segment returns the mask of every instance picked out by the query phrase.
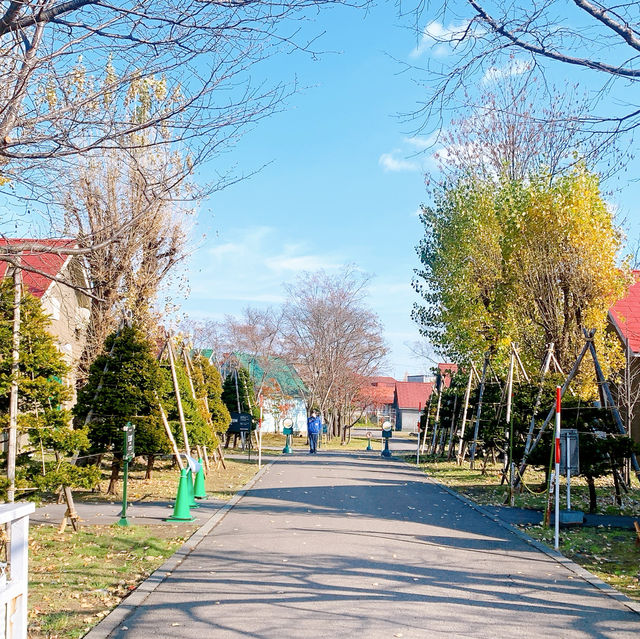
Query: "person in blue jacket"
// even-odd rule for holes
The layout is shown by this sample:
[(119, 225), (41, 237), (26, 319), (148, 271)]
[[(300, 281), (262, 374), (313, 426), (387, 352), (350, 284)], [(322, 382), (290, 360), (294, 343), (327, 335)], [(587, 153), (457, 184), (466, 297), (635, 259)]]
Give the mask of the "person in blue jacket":
[(315, 454), (317, 450), (318, 437), (321, 429), (321, 421), (316, 411), (313, 410), (310, 417), (308, 418), (307, 429), (309, 443), (310, 449), (310, 454)]

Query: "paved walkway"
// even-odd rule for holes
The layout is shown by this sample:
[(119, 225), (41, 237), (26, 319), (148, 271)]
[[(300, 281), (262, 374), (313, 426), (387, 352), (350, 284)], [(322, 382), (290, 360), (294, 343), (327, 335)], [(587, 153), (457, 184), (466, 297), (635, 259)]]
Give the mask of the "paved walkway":
[(358, 639), (466, 637), (491, 638), (637, 638), (640, 634), (640, 615), (486, 517), (403, 463), (368, 454), (325, 453), (312, 456), (300, 454), (280, 459), (265, 471), (245, 496), (149, 596), (108, 636), (134, 639), (191, 637), (220, 639), (247, 637), (278, 639), (350, 636)]

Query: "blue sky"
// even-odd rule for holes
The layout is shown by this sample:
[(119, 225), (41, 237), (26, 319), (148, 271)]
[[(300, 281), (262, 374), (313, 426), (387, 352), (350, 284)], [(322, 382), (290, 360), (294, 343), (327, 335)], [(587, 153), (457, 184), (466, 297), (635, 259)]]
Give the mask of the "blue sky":
[(238, 313), (247, 305), (279, 304), (283, 297), (282, 282), (292, 281), (302, 270), (335, 269), (348, 262), (373, 275), (368, 302), (386, 326), (386, 338), (392, 349), (387, 372), (400, 376), (422, 370), (426, 364), (414, 360), (405, 344), (420, 337), (409, 317), (411, 305), (417, 299), (411, 288), (412, 269), (417, 266), (414, 247), (421, 233), (416, 211), (424, 198), (424, 158), (410, 157), (420, 150), (421, 141), (410, 134), (415, 123), (402, 125), (396, 114), (413, 108), (421, 93), (395, 59), (407, 59), (417, 42), (409, 29), (397, 25), (393, 6), (380, 6), (368, 14), (343, 7), (321, 13), (313, 29), (327, 31), (317, 46), (328, 52), (315, 61), (304, 55), (283, 56), (269, 63), (282, 78), (295, 76), (302, 89), (288, 101), (287, 109), (264, 121), (242, 138), (235, 149), (220, 158), (245, 171), (268, 164), (260, 173), (215, 195), (202, 206), (196, 234), (207, 234), (189, 264), (190, 295), (181, 306), (193, 318)]
[[(204, 172), (235, 165), (244, 173), (266, 164), (258, 174), (216, 194), (202, 205), (195, 234), (202, 237), (188, 265), (189, 297), (182, 301), (182, 310), (193, 318), (221, 318), (226, 314), (238, 314), (244, 307), (277, 304), (283, 300), (282, 282), (291, 281), (303, 270), (335, 269), (348, 262), (373, 275), (368, 302), (383, 322), (390, 353), (385, 373), (401, 378), (406, 373), (425, 372), (431, 364), (414, 356), (408, 346), (421, 338), (410, 317), (411, 305), (419, 299), (411, 288), (411, 280), (418, 263), (414, 248), (422, 233), (416, 210), (427, 199), (423, 173), (434, 168), (429, 152), (417, 155), (429, 141), (412, 133), (418, 122), (405, 122), (397, 115), (414, 110), (424, 93), (411, 73), (403, 73), (403, 62), (415, 62), (429, 55), (436, 62), (446, 56), (448, 51), (428, 38), (417, 39), (408, 22), (400, 21), (392, 4), (382, 4), (365, 13), (344, 6), (321, 12), (309, 32), (327, 31), (315, 46), (329, 52), (317, 58), (300, 54), (277, 57), (265, 66), (270, 77), (290, 80), (295, 76), (302, 89), (289, 100), (285, 110), (260, 123)], [(615, 185), (624, 189), (614, 196), (620, 215), (630, 220), (630, 235), (639, 235), (637, 216), (631, 207), (639, 189), (625, 174)], [(429, 29), (442, 29), (442, 24), (434, 22)], [(556, 78), (561, 82), (564, 69), (558, 69)]]

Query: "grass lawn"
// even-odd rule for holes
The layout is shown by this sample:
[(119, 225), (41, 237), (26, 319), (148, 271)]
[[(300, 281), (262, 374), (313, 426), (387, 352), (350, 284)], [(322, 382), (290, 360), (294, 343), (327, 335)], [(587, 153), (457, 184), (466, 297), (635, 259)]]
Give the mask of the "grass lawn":
[(159, 525), (124, 528), (116, 526), (88, 526), (75, 533), (58, 534), (56, 526), (33, 526), (30, 531), (30, 545), (29, 635), (31, 639), (70, 639), (81, 637), (114, 607), (145, 578), (164, 562), (195, 530), (194, 525)]
[[(636, 537), (635, 531), (617, 529), (599, 526), (594, 528), (560, 529), (560, 550), (562, 554), (576, 562), (607, 583), (636, 601), (640, 601), (640, 546), (635, 545), (634, 541)], [(522, 528), (528, 534), (552, 548), (554, 544), (554, 529), (540, 526)]]
[[(640, 546), (634, 544), (636, 531), (610, 528), (599, 526), (560, 530), (560, 549), (562, 553), (628, 596), (640, 601)], [(421, 469), (436, 480), (452, 488), (481, 505), (503, 505), (508, 495), (508, 486), (500, 485), (501, 475), (501, 464), (487, 464), (486, 473), (482, 473), (482, 461), (471, 471), (468, 462), (461, 466), (451, 462), (428, 459), (420, 464)], [(622, 507), (615, 505), (613, 481), (610, 477), (597, 478), (598, 512), (602, 514), (619, 514), (637, 516), (640, 523), (640, 485), (633, 474), (631, 488), (624, 497)], [(538, 494), (543, 490), (544, 473), (529, 468), (525, 476), (526, 489), (515, 496), (515, 507), (544, 509), (546, 505), (546, 494)], [(572, 478), (572, 509), (589, 511), (588, 490), (584, 478)], [(533, 537), (553, 548), (553, 529), (540, 526), (522, 528)], [(564, 507), (565, 492), (564, 478), (561, 485), (561, 507)], [(415, 465), (415, 455), (404, 455), (405, 460)]]
[[(501, 464), (488, 463), (485, 474), (482, 470), (482, 461), (477, 462), (475, 470), (470, 470), (468, 462), (459, 467), (455, 462), (439, 461), (422, 457), (420, 467), (428, 474), (444, 484), (450, 486), (481, 505), (503, 505), (508, 497), (508, 484), (501, 485)], [(632, 473), (632, 484), (629, 492), (623, 495), (623, 504), (620, 508), (615, 502), (613, 481), (611, 477), (604, 477), (596, 480), (598, 503), (598, 513), (604, 514), (640, 516), (640, 484)], [(544, 484), (544, 473), (530, 468), (526, 471), (523, 491), (515, 496), (515, 506), (525, 508), (544, 509), (546, 504), (546, 488)], [(571, 495), (572, 509), (588, 512), (589, 508), (588, 488), (585, 480), (581, 477), (573, 477), (571, 483)], [(566, 494), (564, 478), (561, 479), (561, 507), (564, 507), (564, 499)], [(403, 459), (415, 465), (416, 455), (405, 455)]]

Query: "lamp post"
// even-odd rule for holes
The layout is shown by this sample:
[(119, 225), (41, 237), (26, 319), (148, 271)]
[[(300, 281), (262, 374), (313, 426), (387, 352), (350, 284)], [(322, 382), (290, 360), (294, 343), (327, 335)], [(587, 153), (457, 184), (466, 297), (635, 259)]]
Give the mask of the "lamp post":
[(392, 426), (390, 421), (385, 421), (382, 425), (382, 435), (384, 442), (384, 448), (381, 453), (381, 456), (386, 458), (391, 457), (391, 453), (389, 449), (389, 441), (392, 435)]

